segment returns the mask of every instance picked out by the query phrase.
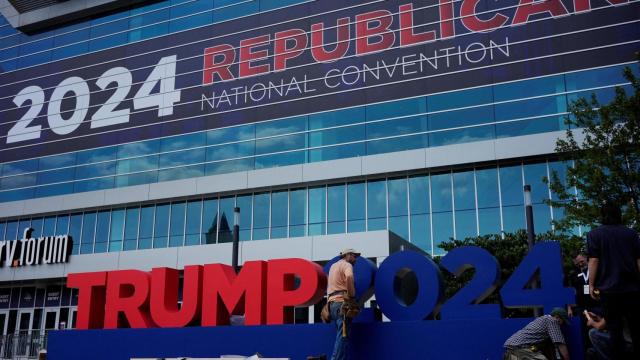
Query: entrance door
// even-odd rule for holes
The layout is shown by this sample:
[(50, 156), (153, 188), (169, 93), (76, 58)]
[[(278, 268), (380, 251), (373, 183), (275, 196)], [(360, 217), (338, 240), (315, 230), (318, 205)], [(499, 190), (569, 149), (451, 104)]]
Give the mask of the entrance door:
[(4, 358), (5, 350), (5, 344), (7, 344), (8, 337), (7, 334), (9, 318), (9, 311), (7, 310), (3, 310), (5, 311), (0, 311), (0, 358)]
[(54, 308), (56, 309), (45, 309), (44, 314), (43, 324), (43, 328), (45, 332), (46, 333), (51, 330), (57, 329), (60, 319), (59, 308)]
[(21, 356), (25, 356), (29, 355), (30, 346), (31, 340), (31, 332), (33, 321), (33, 310), (32, 309), (28, 310), (20, 310), (18, 313), (18, 320), (16, 324), (14, 342), (16, 342), (16, 355)]

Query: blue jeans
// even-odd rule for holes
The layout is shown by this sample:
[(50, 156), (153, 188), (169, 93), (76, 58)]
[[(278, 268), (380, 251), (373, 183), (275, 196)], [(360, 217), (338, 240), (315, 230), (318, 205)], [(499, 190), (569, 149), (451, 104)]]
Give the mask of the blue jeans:
[(331, 359), (334, 360), (344, 360), (348, 359), (348, 342), (350, 334), (351, 328), (351, 319), (347, 318), (345, 324), (347, 332), (347, 337), (342, 337), (343, 316), (339, 313), (343, 302), (332, 302), (330, 305), (330, 310), (331, 318), (335, 325), (336, 329), (336, 338), (333, 353)]

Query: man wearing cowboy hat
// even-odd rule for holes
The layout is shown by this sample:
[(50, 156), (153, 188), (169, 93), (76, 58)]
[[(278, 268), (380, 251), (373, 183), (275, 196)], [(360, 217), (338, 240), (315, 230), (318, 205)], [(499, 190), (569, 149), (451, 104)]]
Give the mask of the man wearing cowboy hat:
[(337, 331), (332, 360), (341, 360), (348, 359), (348, 341), (351, 328), (351, 319), (340, 312), (343, 304), (347, 301), (355, 300), (355, 287), (353, 267), (360, 253), (353, 249), (349, 248), (342, 251), (340, 254), (341, 259), (335, 263), (330, 268), (328, 278), (328, 286), (327, 290), (331, 319), (334, 323)]

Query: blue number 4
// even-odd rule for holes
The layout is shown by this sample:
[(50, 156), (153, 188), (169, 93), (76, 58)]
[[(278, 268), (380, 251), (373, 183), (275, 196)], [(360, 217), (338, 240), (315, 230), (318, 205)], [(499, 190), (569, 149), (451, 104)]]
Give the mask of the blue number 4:
[[(522, 307), (529, 308), (543, 307), (545, 313), (549, 314), (554, 307), (566, 307), (566, 305), (575, 303), (575, 292), (573, 288), (564, 288), (563, 283), (563, 276), (560, 246), (558, 242), (552, 241), (537, 243), (523, 260), (501, 289), (500, 293), (504, 306), (510, 308), (518, 308)], [(539, 288), (527, 288), (535, 274), (539, 274)]]

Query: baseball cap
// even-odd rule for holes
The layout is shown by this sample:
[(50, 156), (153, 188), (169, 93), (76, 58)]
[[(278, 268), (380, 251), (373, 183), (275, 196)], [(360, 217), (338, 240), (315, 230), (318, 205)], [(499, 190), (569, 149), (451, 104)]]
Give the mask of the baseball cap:
[(346, 248), (348, 249), (344, 249), (340, 254), (341, 257), (346, 255), (350, 253), (355, 254), (353, 255), (359, 256), (362, 254), (356, 251), (357, 250), (350, 248)]
[(553, 308), (550, 314), (551, 315), (560, 317), (564, 322), (568, 323), (569, 321), (568, 314), (566, 310), (564, 308), (556, 307), (557, 308)]

